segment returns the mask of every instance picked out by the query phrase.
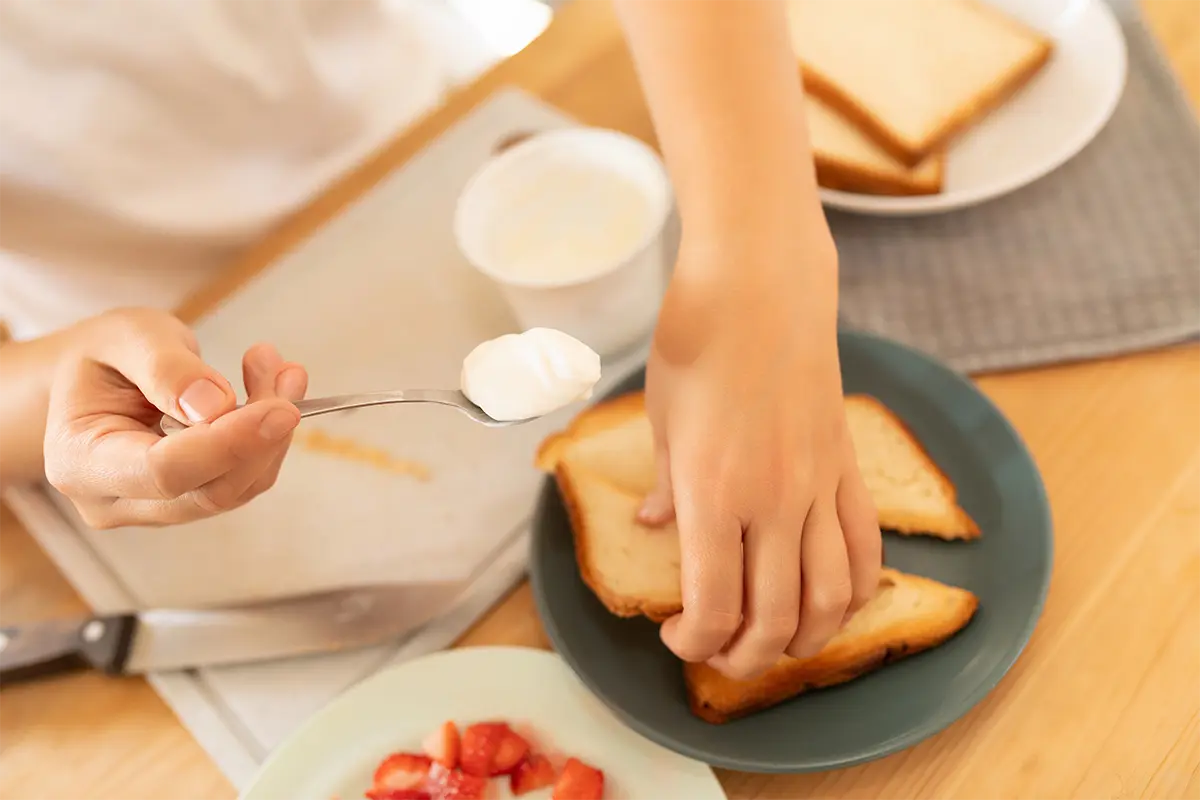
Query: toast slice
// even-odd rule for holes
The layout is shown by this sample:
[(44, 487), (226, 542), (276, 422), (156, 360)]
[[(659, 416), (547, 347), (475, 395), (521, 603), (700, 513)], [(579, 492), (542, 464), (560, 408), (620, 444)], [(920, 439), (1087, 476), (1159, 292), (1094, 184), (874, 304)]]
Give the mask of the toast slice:
[(910, 167), (897, 159), (845, 118), (816, 97), (809, 95), (806, 105), (806, 114), (819, 186), (830, 189), (872, 195), (909, 196), (938, 194), (943, 190), (945, 158), (943, 153), (935, 153), (915, 167)]
[(1054, 42), (1042, 34), (979, 0), (789, 0), (789, 26), (808, 94), (824, 100), (905, 165), (914, 166), (946, 147), (950, 140), (1021, 89), (1051, 58)]
[[(981, 535), (977, 524), (957, 503), (956, 489), (901, 420), (879, 401), (863, 394), (846, 397), (847, 421), (862, 475), (876, 505), (881, 528), (903, 534), (924, 534), (946, 539), (973, 539)], [(564, 496), (569, 494), (573, 472), (582, 468), (639, 499), (653, 489), (655, 477), (652, 428), (645, 412), (643, 392), (635, 392), (589, 407), (576, 416), (568, 428), (547, 438), (539, 449), (535, 464), (544, 471), (558, 473)]]
[(577, 563), (582, 580), (611, 613), (620, 617), (644, 616), (659, 623), (682, 611), (681, 578), (681, 552), (678, 529), (674, 522), (658, 528), (648, 528), (635, 519), (644, 494), (631, 492), (585, 467), (575, 465), (568, 459), (560, 463), (554, 475), (570, 519)]
[(910, 429), (888, 408), (876, 398), (865, 395), (853, 395), (846, 398), (847, 423), (856, 451), (860, 472), (875, 504), (881, 528), (901, 534), (926, 534), (949, 540), (979, 538), (980, 530), (968, 513), (958, 505), (956, 488), (929, 455)]
[(684, 676), (690, 706), (694, 714), (717, 725), (765, 709), (812, 690), (844, 683), (898, 660), (940, 645), (967, 625), (978, 609), (978, 600), (971, 592), (929, 579), (884, 568), (877, 595), (858, 611), (817, 655), (804, 659), (784, 657), (757, 678), (743, 681), (731, 679), (705, 664), (684, 663)]

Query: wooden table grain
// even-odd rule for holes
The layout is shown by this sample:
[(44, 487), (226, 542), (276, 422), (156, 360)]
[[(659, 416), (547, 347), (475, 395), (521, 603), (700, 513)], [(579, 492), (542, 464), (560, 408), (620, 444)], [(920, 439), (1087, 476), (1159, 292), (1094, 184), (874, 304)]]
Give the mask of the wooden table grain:
[[(1011, 419), (1030, 446), (1047, 483), (1056, 529), (1055, 571), (1045, 613), (1024, 655), (992, 694), (950, 729), (907, 751), (864, 766), (826, 774), (770, 776), (723, 772), (719, 776), (731, 798), (1200, 798), (1200, 351), (1190, 346), (1115, 359), (984, 377), (977, 382)], [(144, 680), (78, 675), (5, 690), (0, 698), (0, 797), (17, 800), (101, 798), (227, 800), (237, 793)], [(185, 307), (183, 314), (195, 316), (338, 212), (500, 85), (519, 85), (587, 122), (621, 129), (653, 142), (652, 128), (626, 51), (607, 3), (582, 0), (563, 8), (546, 33), (525, 50), (465, 90), (297, 215)], [(84, 605), (7, 510), (0, 517), (0, 618), (9, 623), (85, 611)], [(1194, 103), (1200, 107), (1200, 0), (1144, 0), (1144, 10)], [(463, 645), (501, 643), (548, 647), (527, 586), (519, 587), (461, 640)]]

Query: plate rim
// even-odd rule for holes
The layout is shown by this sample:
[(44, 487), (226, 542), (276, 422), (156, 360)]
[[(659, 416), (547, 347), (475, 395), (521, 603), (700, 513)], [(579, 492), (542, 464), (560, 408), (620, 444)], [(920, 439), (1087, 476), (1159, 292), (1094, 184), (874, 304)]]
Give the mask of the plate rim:
[[(437, 650), (415, 658), (388, 664), (340, 692), (310, 715), (269, 753), (251, 779), (238, 793), (237, 800), (267, 800), (256, 794), (262, 784), (270, 779), (275, 768), (289, 758), (289, 752), (309, 737), (323, 735), (315, 730), (329, 725), (326, 718), (337, 713), (340, 706), (354, 703), (359, 695), (370, 697), (374, 693), (379, 691), (378, 685), (396, 680), (395, 675), (420, 665), (424, 669), (430, 669), (439, 662), (461, 659), (487, 659), (497, 655), (542, 661), (567, 671), (565, 678), (576, 681), (593, 699), (597, 697), (581, 681), (578, 674), (556, 650), (530, 645), (502, 644), (454, 646)], [(720, 786), (718, 779), (705, 762), (700, 760), (715, 788)], [(613, 709), (601, 701), (604, 710), (611, 714)], [(671, 748), (663, 748), (678, 756), (684, 755)], [(663, 747), (652, 740), (646, 739), (650, 745)], [(617, 716), (617, 721), (624, 725), (624, 720)]]
[(1128, 44), (1122, 27), (1113, 10), (1105, 0), (1081, 0), (1087, 5), (1079, 13), (1097, 12), (1101, 22), (1113, 35), (1119, 60), (1119, 72), (1114, 91), (1093, 124), (1074, 139), (1070, 139), (1040, 166), (986, 186), (927, 196), (890, 196), (873, 195), (821, 188), (819, 194), (824, 207), (838, 212), (877, 217), (922, 217), (948, 213), (976, 206), (1015, 192), (1044, 178), (1076, 157), (1107, 127), (1124, 94), (1128, 79)]
[(303, 738), (312, 735), (311, 731), (322, 724), (323, 719), (336, 711), (338, 706), (351, 703), (359, 695), (369, 694), (376, 690), (375, 685), (392, 679), (393, 674), (419, 663), (465, 657), (465, 653), (483, 651), (502, 651), (509, 654), (515, 651), (525, 651), (562, 660), (557, 651), (547, 651), (539, 648), (516, 645), (481, 645), (477, 646), (451, 647), (434, 651), (418, 657), (395, 663), (388, 664), (340, 692), (312, 713), (267, 755), (250, 781), (237, 795), (238, 800), (255, 800), (254, 792), (280, 760), (287, 758), (287, 753)]
[[(535, 553), (545, 537), (543, 519), (557, 490), (552, 475), (543, 479), (531, 525), (529, 568), (529, 579), (538, 615), (554, 650), (572, 670), (583, 685), (619, 719), (637, 733), (666, 748), (714, 767), (746, 772), (777, 774), (798, 774), (842, 769), (871, 762), (907, 749), (945, 730), (972, 710), (996, 688), (1024, 653), (1043, 615), (1054, 571), (1054, 533), (1052, 513), (1044, 479), (1031, 451), (1006, 415), (966, 376), (950, 368), (930, 355), (900, 342), (863, 330), (839, 327), (839, 351), (843, 338), (858, 339), (870, 347), (882, 347), (902, 350), (940, 371), (953, 382), (977, 396), (1001, 423), (1022, 456), (1029, 464), (1037, 495), (1030, 500), (1038, 504), (1044, 537), (1042, 546), (1046, 564), (1029, 618), (1021, 629), (1018, 643), (966, 697), (957, 710), (942, 714), (855, 755), (831, 761), (782, 763), (774, 761), (722, 757), (664, 735), (615, 705), (597, 689), (586, 670), (582, 669), (573, 654), (561, 647), (562, 636), (546, 597), (544, 578)], [(618, 384), (645, 368), (641, 365), (629, 369)], [(613, 390), (600, 399), (607, 399), (621, 394)]]

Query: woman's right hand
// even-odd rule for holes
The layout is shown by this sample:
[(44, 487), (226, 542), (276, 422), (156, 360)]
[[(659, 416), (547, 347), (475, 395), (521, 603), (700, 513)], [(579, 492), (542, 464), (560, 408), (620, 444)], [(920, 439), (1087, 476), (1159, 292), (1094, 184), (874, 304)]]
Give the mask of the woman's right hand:
[[(175, 316), (148, 308), (113, 311), (82, 322), (71, 331), (73, 343), (60, 363), (51, 388), (44, 449), (46, 475), (52, 485), (72, 501), (87, 524), (102, 529), (128, 525), (151, 526), (175, 524), (210, 516), (244, 504), (274, 484), (300, 416), (294, 404), (307, 390), (308, 375), (301, 365), (285, 362), (273, 346), (260, 344), (247, 351), (243, 359), (243, 377), (248, 403), (240, 409), (231, 383), (201, 359), (194, 334)], [(156, 429), (163, 413), (192, 423), (188, 429), (165, 438)]]

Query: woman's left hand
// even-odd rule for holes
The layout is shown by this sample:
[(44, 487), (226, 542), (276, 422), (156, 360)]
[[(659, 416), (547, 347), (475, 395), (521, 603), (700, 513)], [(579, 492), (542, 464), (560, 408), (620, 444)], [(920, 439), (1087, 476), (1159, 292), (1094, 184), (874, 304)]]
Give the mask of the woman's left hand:
[(661, 315), (647, 374), (647, 405), (656, 437), (659, 483), (642, 508), (642, 522), (654, 525), (676, 517), (681, 538), (683, 612), (662, 625), (661, 638), (682, 660), (707, 662), (732, 677), (747, 678), (769, 667), (784, 653), (803, 658), (819, 651), (851, 614), (874, 594), (880, 570), (881, 540), (873, 504), (861, 478), (845, 418), (836, 337), (836, 253), (826, 231), (809, 237), (760, 231), (736, 241), (686, 239)]

